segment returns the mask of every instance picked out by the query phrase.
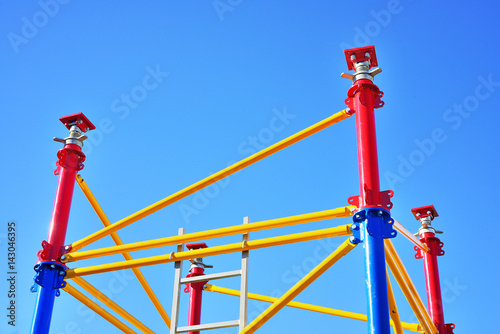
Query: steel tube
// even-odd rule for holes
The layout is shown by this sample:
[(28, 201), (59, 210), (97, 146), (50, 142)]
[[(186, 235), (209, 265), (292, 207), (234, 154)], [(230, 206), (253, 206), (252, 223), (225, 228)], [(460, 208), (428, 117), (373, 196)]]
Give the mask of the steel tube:
[(421, 238), (424, 240), (429, 248), (429, 252), (423, 254), (424, 270), (426, 283), (428, 307), (430, 315), (440, 334), (441, 333), (446, 333), (446, 328), (444, 318), (439, 271), (437, 258), (438, 252), (442, 249), (438, 246), (441, 242), (439, 238), (435, 237), (435, 234), (431, 232), (427, 232), (422, 234)]

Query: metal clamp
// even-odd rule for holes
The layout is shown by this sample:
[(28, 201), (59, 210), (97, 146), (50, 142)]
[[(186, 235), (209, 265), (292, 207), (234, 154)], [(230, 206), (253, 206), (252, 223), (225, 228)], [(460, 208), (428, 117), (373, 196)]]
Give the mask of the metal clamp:
[[(376, 208), (369, 208), (358, 211), (353, 217), (354, 222), (351, 226), (351, 230), (354, 234), (350, 238), (350, 243), (357, 243), (364, 242), (366, 236), (365, 232), (372, 236), (379, 236), (385, 239), (389, 238), (393, 238), (397, 236), (397, 232), (393, 227), (394, 221), (387, 210)], [(382, 223), (379, 221), (374, 221), (375, 219), (379, 220), (382, 219)]]
[(62, 265), (58, 263), (54, 262), (43, 262), (35, 265), (34, 269), (36, 273), (33, 279), (35, 283), (30, 289), (31, 292), (37, 292), (37, 285), (43, 287), (51, 287), (57, 291), (55, 293), (56, 297), (60, 296), (60, 288), (63, 288), (67, 285), (64, 279), (66, 274), (66, 268)]

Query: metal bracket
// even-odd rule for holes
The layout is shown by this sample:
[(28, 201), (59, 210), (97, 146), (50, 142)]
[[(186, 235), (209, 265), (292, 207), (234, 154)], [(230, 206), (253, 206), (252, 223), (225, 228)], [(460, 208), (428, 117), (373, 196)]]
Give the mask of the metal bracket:
[(66, 267), (58, 263), (54, 262), (44, 262), (35, 265), (34, 269), (36, 273), (33, 279), (35, 283), (30, 289), (31, 292), (37, 292), (37, 285), (42, 287), (46, 287), (50, 286), (56, 290), (56, 297), (60, 296), (60, 288), (63, 288), (67, 285), (64, 279), (66, 274)]
[(378, 66), (378, 64), (374, 45), (370, 46), (348, 49), (344, 50), (346, 60), (347, 64), (349, 70), (355, 70), (354, 64), (355, 62), (370, 61), (370, 68)]
[[(436, 252), (435, 256), (442, 256), (446, 253), (445, 252), (442, 248), (444, 245), (444, 243), (440, 241), (441, 240), (435, 237), (421, 237), (420, 240), (421, 242), (426, 244), (429, 248), (429, 252), (433, 251), (434, 248)], [(415, 258), (418, 259), (422, 259), (424, 255), (424, 252), (417, 246), (415, 246), (414, 249), (416, 251)], [(429, 243), (435, 243), (435, 249), (434, 247), (430, 247)]]
[[(381, 191), (379, 194), (379, 206), (382, 208), (387, 209), (391, 209), (393, 206), (393, 202), (392, 204), (391, 199), (394, 195), (394, 191), (390, 190), (385, 190), (387, 191)], [(361, 196), (359, 195), (355, 195), (357, 196), (352, 196), (348, 198), (348, 203), (357, 207), (361, 207), (360, 203), (361, 201)]]
[(450, 324), (445, 324), (446, 333), (444, 334), (454, 334), (453, 329), (454, 331), (455, 325), (454, 323), (448, 323)]
[[(354, 222), (351, 226), (351, 228), (353, 235), (350, 239), (351, 243), (357, 243), (364, 242), (365, 236), (363, 226), (365, 224), (367, 233), (372, 236), (380, 236), (385, 239), (396, 237), (397, 233), (393, 227), (394, 221), (387, 210), (375, 208), (369, 208), (358, 211), (353, 217)], [(382, 224), (372, 221), (375, 219), (383, 219)]]
[(67, 159), (69, 153), (75, 154), (77, 157), (78, 161), (75, 161), (76, 167), (74, 168), (78, 171), (83, 170), (84, 166), (83, 162), (85, 161), (86, 157), (84, 153), (80, 151), (74, 149), (68, 148), (62, 148), (64, 149), (60, 149), (57, 153), (58, 161), (56, 161), (56, 165), (57, 167), (55, 171), (54, 172), (55, 175), (59, 175), (60, 171), (60, 168), (65, 168)]
[[(374, 95), (373, 107), (376, 109), (383, 107), (386, 104), (380, 99), (385, 95), (376, 85), (369, 83), (363, 83), (362, 85), (366, 87), (367, 86), (373, 91)], [(356, 82), (348, 91), (348, 98), (344, 102), (349, 108), (352, 113), (356, 112), (357, 108), (356, 108), (354, 96), (359, 89), (359, 86)], [(364, 103), (364, 100), (359, 102)]]

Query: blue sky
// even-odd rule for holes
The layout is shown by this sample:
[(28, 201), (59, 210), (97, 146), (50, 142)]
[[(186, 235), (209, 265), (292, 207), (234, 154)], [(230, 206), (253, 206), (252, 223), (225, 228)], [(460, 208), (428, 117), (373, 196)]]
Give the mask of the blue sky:
[[(5, 160), (1, 167), (1, 200), (0, 255), (6, 277), (6, 242), (7, 222), (17, 222), (17, 326), (11, 329), (2, 313), (1, 333), (27, 333), (36, 297), (30, 291), (37, 251), (47, 236), (57, 178), (53, 173), (59, 145), (51, 137), (65, 137), (67, 131), (57, 118), (81, 111), (97, 126), (85, 144), (87, 159), (82, 175), (112, 222), (120, 219), (253, 153), (343, 109), (350, 82), (339, 75), (347, 70), (343, 48), (375, 44), (381, 73), (374, 81), (384, 93), (385, 107), (376, 111), (381, 188), (395, 190), (393, 216), (414, 233), (419, 226), (409, 209), (434, 203), (439, 214), (434, 226), (444, 231), (445, 257), (439, 257), (446, 321), (456, 323), (456, 333), (495, 332), (497, 320), (489, 316), (499, 311), (497, 282), (498, 264), (493, 237), (500, 232), (494, 218), (498, 198), (499, 138), (500, 71), (497, 64), (499, 23), (497, 2), (366, 1), (350, 2), (316, 1), (153, 1), (112, 3), (45, 0), (17, 2), (0, 1), (0, 49), (3, 128), (0, 146)], [(245, 215), (256, 221), (329, 209), (345, 205), (348, 197), (359, 193), (354, 116), (267, 159), (118, 232), (126, 243), (177, 234), (179, 226), (191, 232), (239, 224)], [(279, 296), (343, 241), (335, 238), (250, 252), (250, 292)], [(356, 312), (365, 313), (362, 249), (358, 247), (298, 296), (295, 300)], [(157, 333), (166, 328), (129, 271), (86, 277)], [(316, 331), (366, 333), (365, 323), (297, 310), (284, 310), (261, 328), (260, 333)], [(56, 301), (52, 325), (52, 333), (119, 333), (116, 329), (64, 293)], [(80, 191), (76, 186), (66, 241), (71, 243), (103, 227)], [(231, 320), (237, 318), (238, 299), (205, 292), (202, 322)], [(173, 265), (166, 264), (142, 270), (170, 315), (173, 285)], [(414, 259), (413, 246), (400, 235), (394, 242), (424, 301), (425, 289), (422, 261)], [(293, 233), (350, 223), (348, 218), (253, 233), (251, 238)], [(240, 268), (237, 254), (207, 258), (212, 273)], [(399, 289), (394, 286), (402, 321), (416, 321)], [(3, 313), (8, 302), (6, 279), (1, 278), (0, 287)], [(254, 317), (266, 304), (249, 301), (249, 317)], [(171, 252), (170, 248), (132, 254), (137, 257)], [(181, 325), (186, 324), (187, 296), (181, 301)], [(215, 245), (242, 240), (238, 236), (206, 242)], [(238, 288), (237, 278), (216, 282), (221, 286)], [(108, 237), (88, 247), (104, 247), (113, 243)], [(119, 260), (112, 257), (85, 263)], [(236, 333), (235, 328), (213, 332)]]

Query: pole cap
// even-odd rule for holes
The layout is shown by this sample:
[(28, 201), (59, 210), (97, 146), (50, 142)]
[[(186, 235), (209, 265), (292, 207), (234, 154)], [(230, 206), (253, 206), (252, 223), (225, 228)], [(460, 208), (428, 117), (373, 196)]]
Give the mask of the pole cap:
[(417, 220), (420, 221), (422, 218), (430, 216), (432, 221), (435, 217), (438, 217), (439, 215), (433, 205), (427, 205), (429, 206), (425, 206), (411, 209), (411, 211)]
[(378, 66), (378, 64), (374, 45), (349, 49), (344, 50), (345, 55), (347, 64), (349, 70), (355, 70), (354, 63), (365, 61), (370, 61), (370, 68)]
[(62, 117), (58, 119), (66, 126), (69, 131), (71, 127), (71, 125), (75, 124), (79, 127), (81, 131), (85, 132), (96, 129), (95, 128), (95, 127), (88, 119), (84, 114), (80, 112), (80, 113), (73, 114)]

